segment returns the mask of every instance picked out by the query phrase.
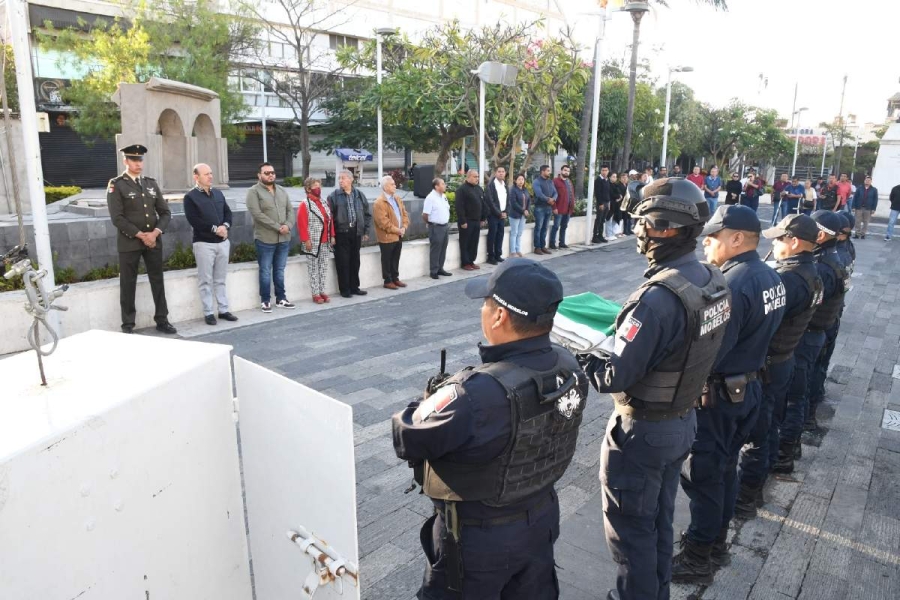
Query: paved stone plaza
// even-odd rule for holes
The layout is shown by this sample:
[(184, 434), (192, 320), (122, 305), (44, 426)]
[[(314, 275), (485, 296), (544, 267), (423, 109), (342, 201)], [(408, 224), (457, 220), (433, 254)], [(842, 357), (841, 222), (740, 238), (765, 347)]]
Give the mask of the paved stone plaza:
[[(709, 587), (674, 586), (674, 598), (780, 600), (887, 599), (900, 597), (900, 432), (881, 428), (884, 409), (900, 409), (900, 373), (894, 373), (900, 351), (900, 307), (896, 282), (900, 279), (900, 242), (882, 242), (884, 224), (873, 224), (868, 240), (859, 240), (854, 290), (849, 294), (824, 405), (820, 409), (821, 434), (804, 437), (803, 458), (792, 476), (779, 478), (766, 487), (766, 505), (756, 520), (737, 524), (731, 535), (733, 559)], [(412, 599), (424, 571), (418, 529), (431, 511), (429, 500), (417, 494), (403, 494), (411, 479), (407, 465), (395, 458), (390, 435), (390, 417), (421, 392), (428, 377), (438, 370), (439, 349), (447, 348), (449, 372), (478, 361), (477, 343), (481, 340), (478, 303), (463, 296), (464, 276), (458, 271), (434, 286), (431, 280), (416, 281), (403, 293), (375, 290), (364, 300), (344, 301), (339, 297), (323, 308), (271, 315), (241, 314), (241, 326), (195, 337), (199, 340), (233, 345), (235, 353), (354, 406), (359, 544), (364, 599)], [(591, 392), (574, 461), (557, 487), (562, 507), (562, 534), (555, 547), (563, 599), (601, 599), (614, 582), (615, 570), (603, 537), (598, 473), (601, 442), (612, 406), (610, 397)], [(593, 249), (543, 258), (561, 277), (567, 295), (591, 291), (620, 302), (640, 283), (645, 262), (635, 251), (633, 238)], [(688, 521), (686, 496), (679, 490), (675, 538)], [(210, 331), (202, 325), (178, 324), (189, 337)], [(295, 299), (305, 309), (309, 299)]]

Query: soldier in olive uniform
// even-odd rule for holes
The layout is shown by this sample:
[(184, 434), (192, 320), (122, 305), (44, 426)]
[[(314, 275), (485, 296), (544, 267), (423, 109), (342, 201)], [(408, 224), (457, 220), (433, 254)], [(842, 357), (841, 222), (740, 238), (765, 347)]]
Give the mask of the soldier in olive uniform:
[(161, 236), (171, 220), (171, 212), (156, 181), (150, 177), (142, 176), (143, 158), (148, 149), (139, 143), (121, 149), (126, 170), (120, 175), (108, 181), (107, 200), (110, 217), (118, 232), (117, 239), (120, 273), (120, 300), (123, 332), (132, 334), (135, 324), (135, 293), (139, 262), (143, 257), (151, 287), (155, 308), (156, 329), (166, 334), (176, 334), (176, 329), (169, 323), (163, 277), (163, 257)]

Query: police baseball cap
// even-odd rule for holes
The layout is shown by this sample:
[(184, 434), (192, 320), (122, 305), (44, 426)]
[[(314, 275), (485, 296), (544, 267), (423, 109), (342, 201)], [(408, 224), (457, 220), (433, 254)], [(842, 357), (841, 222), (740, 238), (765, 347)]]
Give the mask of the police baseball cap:
[(701, 235), (709, 235), (727, 229), (760, 233), (761, 229), (761, 225), (756, 213), (747, 206), (739, 205), (725, 205), (718, 208), (703, 230)]
[(840, 214), (845, 218), (846, 218), (849, 223), (849, 228), (851, 232), (854, 227), (855, 227), (855, 216), (851, 213), (849, 213), (841, 211)]
[(808, 242), (815, 243), (817, 239), (819, 229), (815, 221), (810, 217), (804, 214), (790, 214), (783, 219), (775, 226), (767, 229), (762, 232), (763, 236), (769, 239), (773, 239), (788, 235)]
[(852, 230), (853, 225), (852, 225), (847, 213), (842, 212), (844, 211), (840, 211), (836, 213), (841, 221), (841, 233), (850, 233)]
[(127, 158), (134, 160), (143, 160), (144, 156), (148, 151), (146, 147), (140, 144), (134, 144), (121, 148), (120, 150), (124, 155)]
[(519, 315), (532, 321), (536, 321), (543, 315), (554, 314), (557, 306), (563, 300), (563, 287), (558, 277), (551, 271), (533, 260), (521, 258), (512, 258), (507, 260), (490, 274), (469, 280), (465, 288), (466, 295), (470, 298), (491, 298), (498, 304)]
[(812, 213), (811, 217), (816, 222), (819, 229), (829, 235), (836, 236), (840, 231), (842, 226), (840, 218), (834, 212), (826, 210), (819, 210)]

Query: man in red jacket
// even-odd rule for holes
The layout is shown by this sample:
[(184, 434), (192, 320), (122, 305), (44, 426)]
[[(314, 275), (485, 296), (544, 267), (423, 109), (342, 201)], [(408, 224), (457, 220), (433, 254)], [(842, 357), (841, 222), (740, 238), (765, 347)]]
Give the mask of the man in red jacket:
[(549, 248), (557, 249), (556, 240), (559, 232), (559, 248), (568, 248), (565, 241), (566, 232), (569, 219), (574, 214), (575, 198), (574, 187), (570, 179), (570, 165), (563, 165), (557, 178), (552, 181), (558, 195), (556, 203), (553, 209), (553, 223), (550, 234)]
[(687, 176), (687, 180), (695, 184), (698, 188), (702, 189), (705, 179), (701, 172), (701, 168), (698, 166), (694, 166), (691, 174)]

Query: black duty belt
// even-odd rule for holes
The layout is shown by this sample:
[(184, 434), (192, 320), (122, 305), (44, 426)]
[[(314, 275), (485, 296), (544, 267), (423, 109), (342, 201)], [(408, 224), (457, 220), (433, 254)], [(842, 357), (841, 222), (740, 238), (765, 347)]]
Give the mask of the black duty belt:
[[(545, 498), (530, 509), (509, 515), (499, 517), (482, 519), (472, 518), (458, 518), (459, 524), (464, 526), (489, 527), (495, 527), (525, 520), (531, 521), (535, 519), (540, 511), (552, 504), (553, 500), (552, 494), (547, 493)], [(442, 514), (442, 511), (435, 509), (435, 513)]]
[[(724, 383), (726, 378), (727, 377), (732, 377), (727, 375), (714, 373), (709, 376), (709, 381), (717, 383)], [(753, 372), (745, 373), (746, 378), (748, 383), (754, 381), (758, 379), (758, 370)]]

